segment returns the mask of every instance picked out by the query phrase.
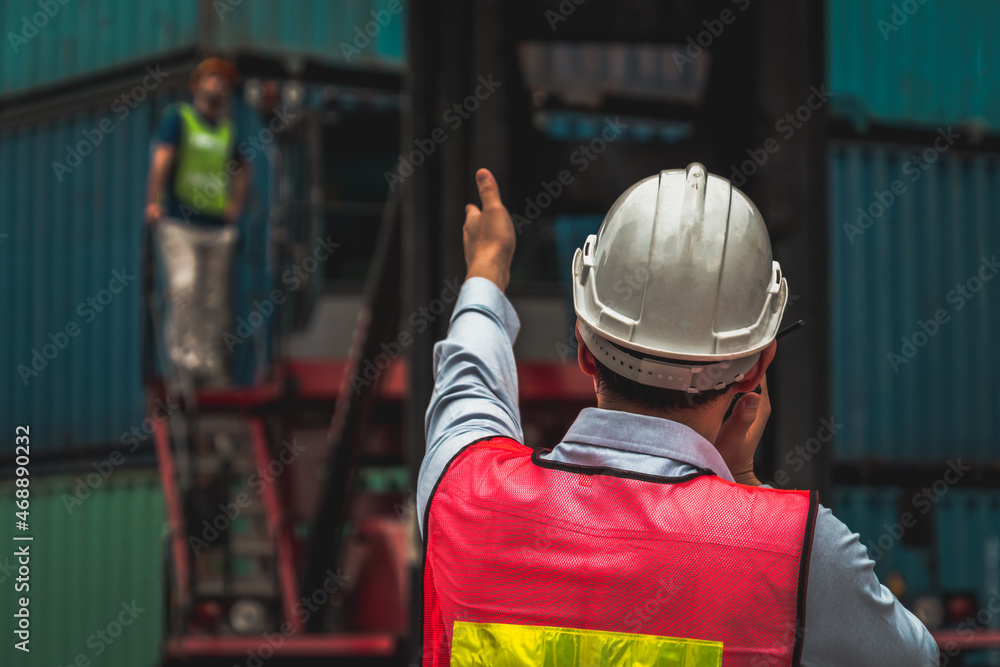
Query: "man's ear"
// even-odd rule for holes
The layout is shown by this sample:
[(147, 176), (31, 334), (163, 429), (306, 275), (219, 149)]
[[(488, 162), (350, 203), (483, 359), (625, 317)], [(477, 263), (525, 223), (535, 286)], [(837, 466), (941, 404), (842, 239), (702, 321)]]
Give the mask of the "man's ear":
[(743, 379), (735, 385), (736, 391), (742, 393), (754, 391), (763, 378), (766, 371), (775, 356), (777, 343), (775, 339), (768, 347), (761, 351), (759, 359), (753, 367), (748, 371)]
[(579, 328), (579, 319), (577, 319), (575, 327), (575, 334), (578, 345), (578, 363), (582, 371), (589, 376), (596, 376), (596, 364), (592, 353), (583, 341)]

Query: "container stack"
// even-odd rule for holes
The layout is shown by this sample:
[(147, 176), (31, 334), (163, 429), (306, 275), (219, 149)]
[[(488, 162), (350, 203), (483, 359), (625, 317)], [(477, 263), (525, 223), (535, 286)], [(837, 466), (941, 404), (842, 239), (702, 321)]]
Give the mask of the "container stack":
[[(985, 2), (941, 3), (831, 0), (827, 4), (827, 68), (832, 107), (828, 161), (831, 392), (834, 420), (841, 425), (834, 440), (835, 513), (860, 534), (882, 580), (934, 630), (1000, 628), (1000, 614), (978, 613), (998, 604), (1000, 577), (1000, 453), (998, 449), (1000, 352), (994, 343), (1000, 300), (1000, 284), (991, 279), (1000, 271), (1000, 232), (996, 224), (1000, 185), (1000, 99), (987, 64), (1000, 57), (994, 35), (1000, 19), (996, 4)], [(970, 652), (966, 664), (1000, 665), (999, 651)]]
[[(0, 354), (9, 375), (0, 395), (0, 456), (13, 470), (15, 426), (30, 427), (31, 519), (27, 533), (35, 537), (31, 588), (34, 624), (31, 664), (71, 664), (81, 656), (103, 665), (155, 665), (161, 654), (168, 586), (164, 553), (166, 517), (153, 446), (154, 422), (168, 420), (176, 405), (147, 403), (144, 368), (159, 369), (159, 359), (144, 359), (149, 351), (141, 262), (147, 231), (142, 220), (149, 155), (165, 107), (190, 97), (186, 85), (191, 68), (205, 56), (221, 55), (237, 63), (242, 73), (230, 113), (243, 134), (259, 138), (264, 145), (249, 162), (253, 173), (249, 201), (239, 223), (240, 238), (234, 269), (234, 318), (248, 318), (253, 301), (268, 293), (273, 282), (268, 233), (276, 189), (275, 147), (266, 145), (266, 118), (246, 82), (274, 81), (280, 102), (289, 102), (289, 82), (399, 73), (404, 51), (405, 13), (386, 12), (385, 2), (298, 1), (293, 9), (275, 0), (94, 1), (86, 2), (11, 0), (0, 9), (5, 36), (0, 66), (0, 283), (6, 324)], [(252, 385), (266, 369), (271, 343), (264, 330), (233, 351), (233, 382)], [(121, 638), (108, 642), (92, 634), (121, 617), (130, 621)], [(0, 483), (0, 506), (8, 518), (15, 512), (13, 479)], [(9, 641), (0, 648), (0, 664), (24, 664)], [(1, 610), (11, 617), (15, 596), (5, 595)]]

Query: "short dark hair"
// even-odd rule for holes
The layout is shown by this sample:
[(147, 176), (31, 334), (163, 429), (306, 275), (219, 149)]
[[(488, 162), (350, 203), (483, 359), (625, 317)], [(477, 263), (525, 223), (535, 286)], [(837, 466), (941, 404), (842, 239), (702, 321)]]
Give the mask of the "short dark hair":
[(732, 385), (720, 389), (715, 389), (692, 393), (640, 384), (609, 369), (594, 357), (596, 376), (599, 392), (612, 401), (621, 401), (650, 410), (669, 411), (689, 409), (706, 405), (720, 398), (728, 392)]

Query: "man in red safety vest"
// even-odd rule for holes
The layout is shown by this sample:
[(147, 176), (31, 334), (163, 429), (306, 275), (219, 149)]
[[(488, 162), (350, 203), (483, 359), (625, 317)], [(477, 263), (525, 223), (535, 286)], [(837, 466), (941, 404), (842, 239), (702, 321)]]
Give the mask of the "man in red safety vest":
[(516, 236), (491, 173), (481, 169), (476, 176), (483, 207), (467, 206), (464, 239), (468, 274), (452, 315), (448, 337), (434, 347), (435, 390), (427, 414), (427, 454), (422, 465), (417, 500), (426, 551), (422, 631), (423, 665), (604, 665), (741, 666), (786, 665), (937, 665), (937, 651), (929, 632), (877, 580), (859, 539), (810, 493), (763, 487), (754, 475), (753, 456), (770, 413), (765, 372), (776, 352), (775, 338), (788, 298), (787, 282), (772, 255), (766, 228), (754, 203), (728, 182), (695, 163), (638, 181), (613, 204), (600, 229), (576, 251), (572, 268), (579, 366), (593, 380), (598, 407), (584, 409), (561, 441), (533, 451), (523, 444), (512, 345), (520, 328), (517, 316), (505, 295)]

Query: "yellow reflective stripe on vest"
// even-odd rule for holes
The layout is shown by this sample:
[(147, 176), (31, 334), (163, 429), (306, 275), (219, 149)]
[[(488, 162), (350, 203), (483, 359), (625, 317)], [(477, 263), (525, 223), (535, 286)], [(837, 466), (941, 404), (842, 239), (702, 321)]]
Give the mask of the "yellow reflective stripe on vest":
[(599, 667), (721, 667), (724, 646), (719, 642), (624, 633), (564, 628), (455, 621), (453, 629), (451, 659), (452, 667), (484, 666), (501, 667)]

